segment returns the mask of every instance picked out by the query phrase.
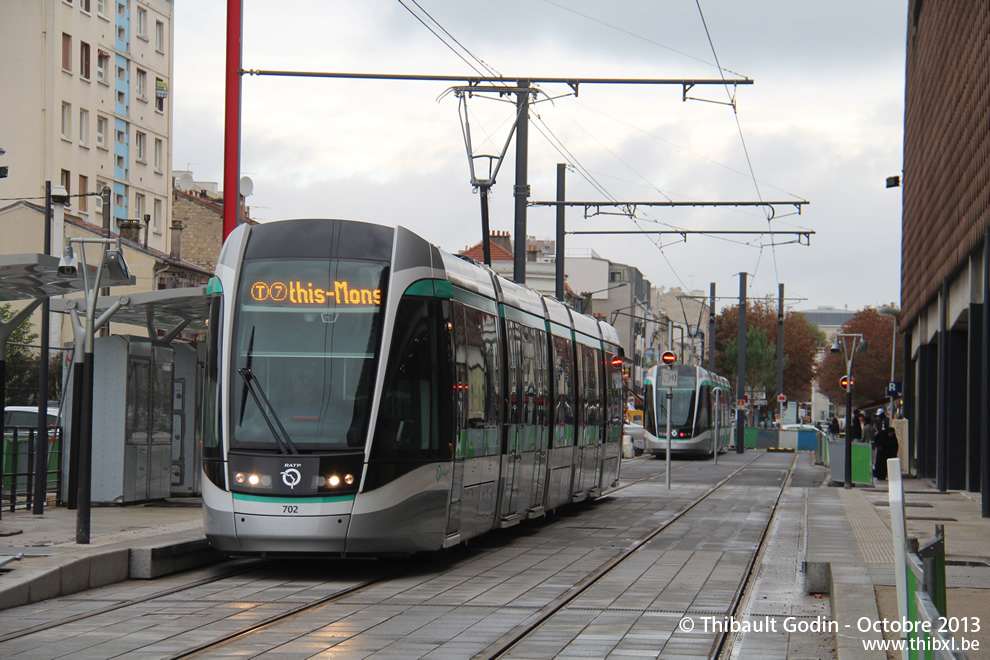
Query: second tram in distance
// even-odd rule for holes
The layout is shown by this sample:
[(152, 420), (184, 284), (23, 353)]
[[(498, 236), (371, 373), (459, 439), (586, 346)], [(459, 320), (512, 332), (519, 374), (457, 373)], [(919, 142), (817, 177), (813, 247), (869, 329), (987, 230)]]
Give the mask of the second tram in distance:
[(225, 241), (208, 293), (211, 298), (203, 408), (203, 502), (205, 535), (217, 549), (236, 554), (388, 554), (438, 550), (579, 500), (599, 497), (618, 485), (623, 409), (622, 353), (614, 327), (495, 275), (490, 269), (444, 252), (408, 230), (352, 221), (313, 219), (238, 226)]
[[(728, 380), (699, 366), (677, 364), (673, 367), (678, 373), (678, 384), (672, 391), (670, 423), (671, 435), (669, 445), (672, 454), (706, 454), (711, 455), (729, 445), (732, 437), (731, 392)], [(655, 366), (648, 371), (645, 379), (644, 414), (645, 450), (657, 457), (664, 456), (668, 448), (667, 429), (667, 388), (660, 386), (660, 369), (667, 368)]]

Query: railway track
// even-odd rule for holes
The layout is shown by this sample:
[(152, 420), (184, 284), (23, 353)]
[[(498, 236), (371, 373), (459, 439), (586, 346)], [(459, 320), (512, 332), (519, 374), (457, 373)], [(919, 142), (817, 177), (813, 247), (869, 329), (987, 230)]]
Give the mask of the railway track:
[[(758, 484), (769, 478), (780, 479), (780, 489), (760, 507), (767, 510), (758, 541), (762, 541), (793, 465), (760, 470), (761, 453), (741, 464), (719, 465), (719, 480), (713, 484), (691, 476), (709, 469), (707, 463), (689, 462), (674, 466), (679, 475), (673, 493), (655, 483), (665, 472), (630, 475), (614, 498), (568, 509), (544, 522), (490, 535), (428, 564), (415, 560), (277, 562), (273, 560), (247, 560), (235, 569), (119, 601), (0, 636), (0, 657), (30, 650), (23, 658), (66, 657), (64, 645), (31, 645), (35, 639), (71, 639), (95, 657), (127, 657), (132, 652), (142, 657), (181, 658), (268, 653), (297, 656), (300, 649), (322, 645), (324, 649), (344, 641), (361, 648), (388, 643), (368, 638), (377, 635), (414, 658), (418, 651), (398, 622), (405, 617), (435, 617), (436, 632), (427, 638), (434, 648), (450, 649), (467, 636), (463, 657), (493, 658), (531, 655), (525, 647), (570, 611), (585, 609), (581, 601), (645, 552), (655, 552), (674, 527), (702, 527), (701, 519), (721, 508), (717, 498), (743, 479)], [(133, 620), (143, 626), (161, 617), (161, 629), (148, 625), (140, 633), (151, 641), (126, 643), (126, 636), (92, 647), (82, 643), (86, 635), (102, 638), (105, 629)], [(755, 543), (724, 615), (731, 616), (738, 606), (760, 549)], [(472, 616), (485, 626), (485, 632), (461, 631), (450, 622)], [(710, 657), (716, 656), (727, 642), (724, 636), (712, 640)], [(364, 628), (352, 622), (351, 616), (375, 619)], [(82, 598), (59, 599), (78, 609)], [(495, 574), (505, 574), (504, 582), (489, 584)], [(542, 558), (523, 565), (531, 552)], [(739, 498), (731, 493), (722, 496), (726, 502)], [(119, 598), (97, 592), (96, 598)], [(659, 508), (655, 496), (666, 498)]]

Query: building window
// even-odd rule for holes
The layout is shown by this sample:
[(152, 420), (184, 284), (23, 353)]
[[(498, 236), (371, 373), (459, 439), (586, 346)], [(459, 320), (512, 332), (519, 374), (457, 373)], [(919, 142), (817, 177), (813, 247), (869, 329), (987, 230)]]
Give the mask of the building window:
[(116, 132), (116, 141), (118, 144), (125, 145), (127, 144), (127, 135), (126, 131), (118, 130)]
[(97, 77), (100, 82), (107, 83), (107, 72), (109, 65), (109, 55), (102, 51), (98, 51)]
[(86, 80), (90, 80), (90, 45), (85, 42), (80, 42), (80, 73), (82, 78)]
[(117, 9), (118, 15), (121, 17), (125, 18), (126, 16), (126, 7), (124, 3), (120, 2), (118, 2)]
[(69, 171), (62, 169), (60, 175), (60, 184), (65, 190), (67, 195), (71, 193), (71, 176)]
[(147, 39), (147, 10), (142, 7), (137, 7), (137, 35), (142, 38)]
[(137, 130), (135, 137), (135, 145), (136, 159), (140, 162), (146, 162), (146, 134)]
[(91, 10), (91, 5), (90, 0), (80, 0), (80, 9), (85, 13), (89, 14)]
[(62, 101), (61, 128), (61, 137), (67, 140), (71, 139), (71, 104)]
[(80, 146), (88, 146), (88, 127), (89, 115), (88, 110), (80, 109), (79, 114), (79, 131), (78, 138)]
[(143, 220), (144, 211), (145, 207), (145, 196), (139, 193), (135, 193), (134, 208), (135, 218), (139, 220)]
[(165, 93), (167, 92), (164, 81), (160, 78), (156, 78), (156, 109), (161, 112), (164, 112)]
[(97, 0), (97, 12), (99, 16), (106, 17), (106, 0)]
[(107, 186), (106, 182), (99, 179), (97, 179), (96, 191), (100, 195), (94, 198), (94, 211), (97, 213), (102, 213), (103, 209), (103, 201), (102, 192)]
[(88, 212), (88, 177), (83, 175), (79, 175), (78, 180), (79, 184), (78, 193), (81, 197), (78, 197), (78, 210), (81, 212)]
[(98, 116), (97, 121), (97, 131), (96, 142), (98, 147), (106, 149), (107, 145), (106, 140), (108, 125), (108, 120), (106, 117)]
[(65, 33), (62, 33), (62, 69), (68, 72), (72, 72), (72, 40), (71, 36)]
[(136, 77), (135, 81), (136, 87), (136, 97), (142, 100), (147, 100), (147, 72), (141, 69), (136, 69)]
[(162, 162), (163, 164), (163, 140), (156, 137), (154, 145), (154, 169), (159, 172), (163, 171)]
[(121, 105), (126, 105), (126, 96), (125, 92), (121, 91), (117, 91), (117, 103)]
[(156, 21), (155, 32), (155, 47), (158, 52), (164, 53), (165, 49), (165, 31), (163, 22), (159, 21)]
[(124, 155), (116, 155), (116, 169), (126, 170), (126, 161)]
[(154, 200), (152, 219), (153, 229), (155, 233), (161, 233), (162, 202), (159, 198)]

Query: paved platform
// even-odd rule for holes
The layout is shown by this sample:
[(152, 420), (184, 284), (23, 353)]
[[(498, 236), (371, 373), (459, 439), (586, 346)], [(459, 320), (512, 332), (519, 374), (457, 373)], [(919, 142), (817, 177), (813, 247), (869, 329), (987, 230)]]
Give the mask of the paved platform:
[[(822, 599), (821, 613), (839, 624), (841, 631), (848, 623), (854, 631), (860, 617), (872, 621), (897, 619), (888, 501), (885, 482), (849, 490), (821, 485), (827, 479), (823, 469), (811, 465), (810, 454), (801, 454), (800, 469), (785, 492), (780, 517), (747, 598), (748, 616), (812, 616), (795, 605), (797, 595), (805, 596), (809, 583), (827, 584), (828, 595)], [(4, 512), (0, 524), (0, 610), (136, 578), (150, 578), (224, 559), (205, 542), (198, 499), (179, 499), (136, 506), (92, 509), (90, 545), (76, 544), (77, 512), (49, 506), (41, 516), (22, 510)], [(933, 537), (936, 523), (945, 525), (949, 615), (977, 618), (982, 629), (968, 637), (980, 641), (981, 652), (969, 657), (986, 657), (990, 646), (990, 520), (981, 518), (980, 496), (954, 491), (939, 494), (928, 480), (906, 479), (905, 483), (908, 533), (923, 543)], [(834, 649), (800, 648), (800, 641), (788, 636), (742, 635), (736, 639), (732, 657), (796, 657), (887, 658), (886, 652), (864, 652), (861, 639), (870, 635), (857, 633), (853, 635), (837, 634)], [(645, 457), (627, 461), (651, 461)]]

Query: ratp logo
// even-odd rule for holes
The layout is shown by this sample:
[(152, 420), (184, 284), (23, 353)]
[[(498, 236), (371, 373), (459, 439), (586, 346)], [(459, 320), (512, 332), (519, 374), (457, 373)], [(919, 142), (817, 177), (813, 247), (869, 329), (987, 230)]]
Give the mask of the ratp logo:
[(299, 484), (301, 480), (301, 473), (296, 468), (290, 468), (280, 473), (284, 484), (294, 490), (294, 486)]

